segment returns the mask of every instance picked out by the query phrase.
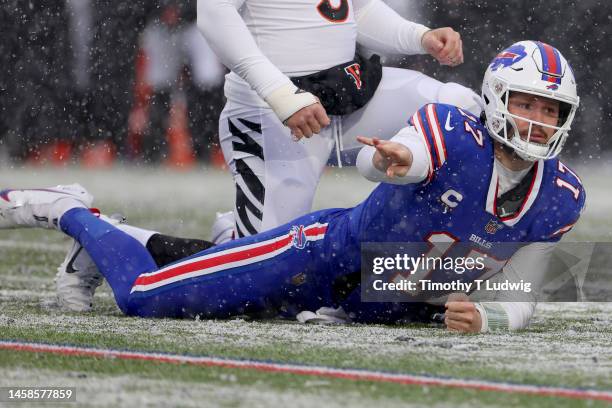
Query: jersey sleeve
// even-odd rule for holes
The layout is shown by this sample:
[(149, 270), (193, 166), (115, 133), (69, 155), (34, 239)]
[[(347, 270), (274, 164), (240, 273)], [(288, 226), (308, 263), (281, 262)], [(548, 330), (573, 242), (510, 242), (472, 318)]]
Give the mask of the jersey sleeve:
[(357, 42), (367, 48), (379, 53), (410, 54), (426, 54), (421, 42), (422, 36), (430, 29), (426, 26), (406, 20), (381, 0), (353, 0), (355, 11), (355, 19), (357, 23)]
[(551, 257), (556, 246), (556, 243), (531, 243), (518, 250), (511, 258), (504, 268), (501, 277), (510, 282), (529, 282), (531, 286), (531, 292), (527, 293), (509, 290), (499, 291), (495, 294), (494, 301), (480, 302), (477, 307), (481, 315), (482, 323), (481, 332), (493, 330), (517, 330), (526, 328), (529, 324), (535, 309), (539, 294), (546, 283), (546, 275)]
[[(555, 242), (558, 241), (575, 226), (585, 208), (586, 198), (586, 192), (581, 180), (577, 174), (561, 161), (557, 161), (556, 165), (556, 173), (554, 179), (554, 187), (557, 194), (552, 199), (556, 211), (549, 210), (548, 213), (553, 214), (557, 214), (557, 216), (548, 220), (548, 223), (544, 225), (545, 235), (541, 238), (545, 241)], [(547, 217), (542, 219), (546, 221)]]
[(266, 99), (271, 93), (285, 85), (292, 85), (290, 79), (277, 68), (260, 50), (239, 13), (238, 9), (245, 0), (197, 0), (197, 25), (211, 47), (222, 63), (248, 83), (262, 99)]
[(431, 164), (428, 178), (430, 182), (435, 176), (436, 172), (449, 163), (457, 164), (461, 160), (472, 157), (476, 158), (485, 152), (485, 134), (478, 118), (456, 106), (444, 104), (428, 104), (417, 111), (412, 117), (410, 121), (426, 145)]
[(410, 121), (424, 142), (429, 158), (430, 166), (428, 170), (427, 180), (431, 182), (436, 171), (440, 169), (445, 163), (448, 157), (447, 153), (446, 138), (447, 138), (439, 118), (443, 118), (450, 113), (448, 106), (437, 104), (428, 104), (417, 111), (413, 116)]

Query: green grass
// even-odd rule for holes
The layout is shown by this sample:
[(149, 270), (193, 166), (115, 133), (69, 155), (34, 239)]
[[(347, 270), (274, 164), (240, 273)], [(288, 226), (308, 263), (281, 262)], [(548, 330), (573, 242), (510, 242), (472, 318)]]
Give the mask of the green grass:
[[(360, 325), (340, 326), (313, 326), (284, 321), (192, 321), (128, 318), (120, 314), (106, 285), (97, 292), (94, 312), (83, 314), (63, 312), (55, 306), (53, 276), (70, 243), (59, 234), (50, 231), (22, 230), (0, 233), (0, 339), (263, 360), (441, 376), (555, 386), (612, 390), (612, 307), (607, 304), (540, 304), (530, 330), (508, 334), (458, 335), (439, 328), (415, 325), (393, 326)], [(127, 405), (202, 406), (202, 401), (211, 406), (391, 406), (421, 405), (438, 406), (597, 406), (602, 404), (556, 398), (318, 378), (242, 370), (82, 357), (70, 357), (19, 352), (0, 351), (0, 386), (45, 386), (58, 383), (76, 386), (80, 405), (105, 406)], [(229, 208), (233, 194), (228, 176), (215, 172), (166, 173), (158, 171), (81, 172), (69, 169), (39, 173), (11, 170), (5, 172), (16, 185), (42, 186), (81, 180), (97, 197), (96, 205), (108, 213), (121, 211), (133, 224), (184, 236), (207, 237), (213, 213)], [(350, 205), (366, 195), (371, 186), (343, 170), (326, 175), (316, 207)], [(611, 240), (612, 220), (601, 217), (606, 208), (596, 202), (586, 212), (583, 220), (572, 233), (575, 240)], [(603, 191), (608, 176), (602, 173), (585, 178), (589, 192)], [(195, 184), (210, 193), (191, 191)], [(159, 184), (158, 195), (146, 191)]]
[[(445, 388), (422, 387), (393, 384), (370, 384), (366, 382), (337, 379), (327, 379), (315, 387), (314, 391), (312, 386), (313, 378), (290, 374), (274, 373), (263, 374), (246, 370), (203, 367), (184, 364), (179, 365), (137, 361), (113, 360), (101, 358), (81, 357), (77, 358), (51, 355), (20, 354), (0, 351), (0, 367), (18, 367), (24, 370), (33, 370), (52, 367), (55, 372), (70, 372), (74, 375), (95, 376), (102, 383), (105, 377), (133, 377), (138, 381), (155, 380), (183, 384), (195, 384), (204, 383), (210, 386), (226, 386), (228, 381), (237, 384), (242, 388), (264, 389), (280, 394), (290, 391), (307, 397), (322, 392), (338, 392), (361, 399), (363, 403), (386, 403), (394, 401), (418, 405), (434, 405), (443, 401), (448, 402), (459, 401), (464, 405), (495, 406), (499, 404), (500, 394), (491, 392)], [(603, 406), (603, 404), (596, 404), (553, 397), (535, 397), (520, 395), (504, 395), (504, 404), (520, 406), (535, 405), (541, 407)]]

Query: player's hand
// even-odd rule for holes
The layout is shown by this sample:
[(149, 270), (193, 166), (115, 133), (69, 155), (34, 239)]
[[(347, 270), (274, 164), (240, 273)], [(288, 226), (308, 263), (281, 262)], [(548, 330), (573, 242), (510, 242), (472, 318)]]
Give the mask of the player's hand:
[(456, 331), (464, 333), (480, 333), (482, 322), (480, 314), (476, 308), (474, 303), (470, 301), (466, 294), (451, 294), (448, 299), (445, 305), (446, 309), (445, 316), (445, 323), (448, 329), (452, 331)]
[(395, 142), (373, 138), (358, 136), (357, 139), (360, 143), (377, 148), (372, 160), (374, 167), (380, 171), (385, 173), (387, 177), (392, 178), (405, 176), (408, 172), (413, 162), (413, 158), (411, 150), (402, 144)]
[(449, 27), (445, 27), (428, 31), (422, 37), (421, 42), (425, 50), (443, 65), (456, 66), (463, 63), (464, 59), (462, 45), (461, 35)]
[(294, 138), (297, 141), (304, 137), (309, 138), (314, 134), (318, 134), (324, 128), (330, 124), (331, 122), (323, 106), (319, 102), (305, 107), (296, 112), (283, 123), (288, 127), (289, 127)]

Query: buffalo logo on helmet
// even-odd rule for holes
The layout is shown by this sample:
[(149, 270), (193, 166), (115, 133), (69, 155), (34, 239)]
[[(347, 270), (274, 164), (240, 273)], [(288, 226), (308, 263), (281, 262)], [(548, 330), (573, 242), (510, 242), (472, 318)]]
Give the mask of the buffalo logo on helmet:
[(499, 54), (495, 57), (491, 64), (491, 70), (495, 71), (500, 68), (507, 68), (520, 61), (527, 56), (524, 45), (516, 44), (506, 49)]

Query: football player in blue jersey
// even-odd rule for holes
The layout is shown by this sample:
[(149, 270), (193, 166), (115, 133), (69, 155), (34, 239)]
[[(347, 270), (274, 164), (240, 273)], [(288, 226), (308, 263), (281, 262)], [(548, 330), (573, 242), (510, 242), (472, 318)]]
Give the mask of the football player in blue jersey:
[[(541, 42), (525, 41), (514, 44), (496, 56), (486, 71), (481, 92), (486, 106), (481, 119), (454, 106), (433, 104), (425, 106), (412, 116), (411, 124), (388, 141), (361, 137), (364, 147), (358, 157), (358, 169), (368, 179), (381, 182), (365, 200), (354, 208), (320, 210), (269, 231), (215, 246), (180, 259), (171, 259), (157, 242), (160, 235), (110, 222), (90, 212), (91, 196), (78, 185), (39, 190), (5, 190), (0, 193), (0, 229), (27, 226), (57, 229), (74, 238), (88, 253), (96, 268), (109, 282), (118, 305), (125, 314), (146, 317), (192, 317), (217, 318), (268, 312), (293, 316), (300, 311), (339, 306), (354, 322), (385, 323), (407, 320), (419, 315), (425, 306), (420, 303), (362, 302), (360, 296), (361, 244), (371, 242), (465, 242), (498, 264), (490, 267), (519, 279), (544, 270), (555, 244), (577, 222), (586, 199), (579, 176), (556, 158), (568, 135), (579, 101), (573, 72), (559, 50)], [(517, 301), (510, 292), (500, 292), (497, 301), (474, 303), (464, 298), (447, 301), (445, 323), (449, 329), (465, 332), (483, 332), (493, 329), (519, 329), (527, 326), (535, 308), (535, 301)], [(194, 242), (181, 242), (186, 247)]]

